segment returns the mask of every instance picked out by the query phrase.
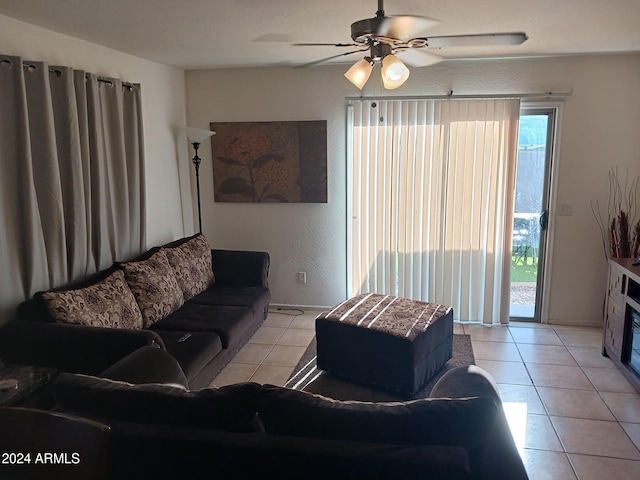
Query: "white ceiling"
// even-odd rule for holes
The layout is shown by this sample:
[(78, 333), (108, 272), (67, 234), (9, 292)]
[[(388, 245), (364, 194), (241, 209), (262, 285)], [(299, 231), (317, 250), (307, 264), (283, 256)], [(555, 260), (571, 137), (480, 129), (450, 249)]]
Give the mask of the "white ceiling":
[[(0, 14), (160, 63), (187, 69), (269, 66), (293, 66), (303, 64), (345, 51), (335, 47), (292, 47), (291, 42), (350, 42), (350, 23), (375, 16), (378, 0), (9, 0), (0, 0)], [(523, 45), (506, 47), (471, 47), (442, 49), (434, 52), (446, 59), (538, 56), (616, 52), (640, 52), (640, 0), (385, 0), (386, 15), (410, 14), (426, 16), (442, 21), (426, 35), (449, 35), (523, 31), (530, 37)], [(351, 64), (361, 56), (357, 54), (332, 61)]]

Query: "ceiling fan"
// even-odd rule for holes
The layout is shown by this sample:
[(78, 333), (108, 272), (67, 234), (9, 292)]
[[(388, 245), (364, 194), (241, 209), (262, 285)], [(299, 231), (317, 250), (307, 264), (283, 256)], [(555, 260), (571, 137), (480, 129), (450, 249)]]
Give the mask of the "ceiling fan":
[(383, 86), (388, 89), (398, 88), (408, 79), (410, 72), (399, 56), (408, 64), (415, 67), (422, 67), (432, 65), (441, 61), (442, 57), (426, 50), (448, 47), (499, 45), (519, 45), (527, 39), (526, 34), (521, 32), (423, 37), (424, 32), (441, 22), (427, 17), (412, 15), (386, 16), (384, 10), (384, 0), (378, 0), (378, 9), (375, 17), (357, 21), (351, 24), (351, 37), (354, 43), (298, 43), (297, 46), (322, 46), (355, 47), (355, 49), (303, 65), (308, 67), (331, 59), (358, 53), (369, 52), (366, 56), (357, 62), (345, 73), (345, 77), (361, 90), (370, 77), (376, 61), (380, 61)]

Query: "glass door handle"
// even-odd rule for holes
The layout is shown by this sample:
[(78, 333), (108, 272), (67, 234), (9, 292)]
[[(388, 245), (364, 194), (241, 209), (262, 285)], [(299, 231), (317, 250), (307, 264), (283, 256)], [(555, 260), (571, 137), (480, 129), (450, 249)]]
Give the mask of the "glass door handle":
[(541, 213), (539, 221), (541, 229), (545, 231), (548, 227), (548, 210), (545, 210), (541, 212)]

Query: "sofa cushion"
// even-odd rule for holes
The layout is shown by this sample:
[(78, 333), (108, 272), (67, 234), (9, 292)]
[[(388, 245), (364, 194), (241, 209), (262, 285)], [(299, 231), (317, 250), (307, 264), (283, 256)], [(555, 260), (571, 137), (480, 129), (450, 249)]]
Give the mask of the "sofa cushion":
[(143, 327), (143, 318), (138, 305), (126, 281), (122, 271), (116, 270), (105, 278), (83, 288), (58, 291), (51, 291), (42, 293), (42, 297), (47, 307), (49, 315), (57, 322), (99, 327), (139, 329)]
[(254, 316), (251, 308), (240, 306), (215, 306), (194, 304), (187, 302), (182, 308), (154, 324), (151, 328), (156, 331), (164, 338), (160, 331), (199, 332), (215, 332), (220, 338), (224, 348), (234, 345), (243, 337), (245, 332), (255, 326)]
[(125, 382), (64, 372), (53, 383), (53, 391), (59, 407), (66, 412), (88, 415), (96, 418), (126, 421), (145, 424), (156, 424), (182, 426), (201, 428), (216, 428), (235, 432), (256, 431), (256, 403), (260, 385), (255, 383), (243, 383), (217, 388), (206, 388), (201, 390), (191, 391), (175, 386), (159, 384), (144, 384), (136, 385)]
[(424, 399), (402, 402), (377, 403), (353, 401), (340, 401), (314, 394), (265, 384), (259, 394), (258, 413), (266, 432), (271, 434), (343, 440), (364, 441), (388, 444), (460, 446), (466, 448), (475, 448), (481, 445), (490, 433), (499, 407), (492, 398), (478, 397), (455, 399)]
[(270, 299), (270, 292), (268, 288), (259, 286), (249, 287), (243, 287), (221, 286), (215, 283), (215, 285), (190, 299), (189, 303), (205, 305), (236, 306), (245, 306), (251, 308), (257, 314), (263, 315), (265, 307), (268, 306)]
[(164, 251), (159, 250), (145, 260), (121, 263), (121, 267), (124, 272), (126, 280), (140, 308), (145, 328), (165, 317), (182, 306), (183, 302), (183, 295)]
[(188, 300), (214, 284), (214, 274), (212, 269), (211, 248), (205, 236), (199, 233), (190, 238), (186, 241), (178, 246), (172, 247), (163, 247), (183, 294), (184, 300)]
[(187, 332), (183, 331), (154, 330), (161, 338), (169, 354), (178, 361), (181, 367), (188, 379), (193, 379), (201, 373), (207, 366), (213, 360), (222, 352), (223, 348), (220, 337), (215, 332), (188, 332), (192, 335), (184, 341), (180, 342), (178, 340)]

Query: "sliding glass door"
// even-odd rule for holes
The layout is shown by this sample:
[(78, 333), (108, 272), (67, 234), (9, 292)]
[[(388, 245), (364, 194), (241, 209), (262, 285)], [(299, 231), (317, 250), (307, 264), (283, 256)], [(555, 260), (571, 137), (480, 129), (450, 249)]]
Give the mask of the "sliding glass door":
[(540, 322), (544, 283), (544, 271), (547, 234), (551, 167), (552, 163), (556, 117), (556, 109), (544, 108), (522, 108), (519, 129), (515, 201), (514, 205), (510, 293), (510, 320)]

